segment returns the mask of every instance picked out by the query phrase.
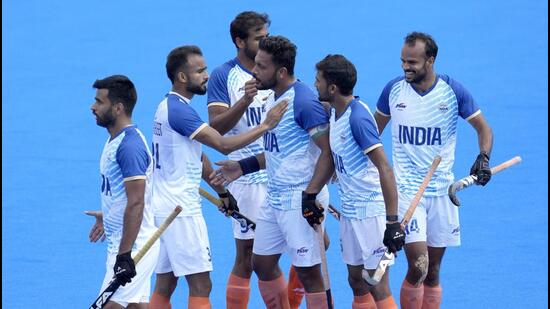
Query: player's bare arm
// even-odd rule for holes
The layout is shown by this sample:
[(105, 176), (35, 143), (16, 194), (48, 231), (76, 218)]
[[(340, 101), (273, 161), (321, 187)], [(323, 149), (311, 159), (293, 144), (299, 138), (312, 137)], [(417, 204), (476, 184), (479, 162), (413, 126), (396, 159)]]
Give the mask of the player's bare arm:
[(305, 191), (307, 193), (319, 193), (323, 187), (329, 180), (332, 176), (334, 172), (334, 166), (332, 154), (329, 141), (329, 124), (323, 124), (309, 130), (309, 134), (315, 143), (320, 149), (321, 153), (315, 167), (315, 171), (309, 184)]
[[(242, 162), (241, 164), (237, 161), (229, 160), (225, 160), (214, 163), (220, 167), (219, 169), (210, 173), (209, 178), (212, 184), (217, 185), (225, 185), (237, 179), (243, 175)], [(242, 161), (248, 160), (253, 158), (257, 161), (259, 169), (266, 169), (265, 158), (265, 154), (263, 153), (258, 154), (258, 155), (241, 160)]]
[(245, 93), (242, 98), (233, 105), (229, 107), (228, 103), (220, 102), (212, 102), (208, 107), (209, 125), (223, 135), (233, 128), (238, 122), (248, 107), (253, 101), (258, 92), (255, 79), (251, 79), (245, 83), (244, 89)]
[(478, 137), (478, 142), (480, 151), (485, 152), (490, 155), (492, 150), (493, 142), (493, 135), (492, 130), (483, 115), (480, 113), (474, 117), (468, 120), (468, 121), (475, 129), (477, 133)]
[[(377, 168), (379, 173), (380, 182), (385, 204), (386, 208), (386, 216), (393, 216), (397, 217), (398, 211), (398, 197), (396, 183), (392, 167), (390, 165), (385, 154), (382, 146), (373, 149), (367, 153), (369, 158)], [(390, 221), (398, 221), (396, 217), (395, 220)]]
[(263, 122), (251, 130), (241, 134), (233, 136), (223, 136), (217, 131), (211, 127), (207, 126), (198, 133), (195, 138), (199, 142), (217, 150), (226, 155), (251, 143), (261, 137), (264, 133), (273, 128), (278, 124), (285, 112), (288, 106), (288, 101), (284, 100), (276, 105), (267, 113), (266, 118)]
[(127, 199), (127, 203), (124, 215), (123, 232), (119, 248), (119, 254), (131, 251), (138, 234), (142, 222), (144, 206), (145, 206), (144, 201), (146, 181), (145, 179), (136, 179), (134, 180), (126, 181), (124, 182)]
[(384, 115), (377, 110), (374, 114), (374, 116), (378, 129), (379, 134), (381, 135), (384, 129), (390, 120), (391, 118), (392, 117), (388, 115)]

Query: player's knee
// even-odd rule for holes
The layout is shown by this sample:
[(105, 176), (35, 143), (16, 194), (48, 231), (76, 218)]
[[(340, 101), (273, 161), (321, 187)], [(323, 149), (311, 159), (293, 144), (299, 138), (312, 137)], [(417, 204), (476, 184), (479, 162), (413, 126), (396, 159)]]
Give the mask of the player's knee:
[(408, 277), (413, 280), (414, 285), (422, 283), (425, 279), (428, 273), (429, 263), (428, 256), (429, 255), (425, 254), (420, 255), (409, 264)]
[(424, 284), (425, 284), (429, 286), (436, 286), (440, 283), (439, 282), (440, 264), (434, 264), (434, 265), (430, 265), (428, 269), (426, 279), (425, 277)]
[(190, 296), (204, 297), (208, 297), (209, 296), (212, 289), (212, 283), (210, 279), (208, 278), (209, 279), (205, 279), (198, 281), (198, 280), (193, 282), (189, 284), (189, 292)]
[(360, 295), (364, 294), (368, 290), (368, 286), (364, 280), (361, 276), (354, 276), (350, 274), (348, 276), (348, 282), (352, 290), (354, 295)]

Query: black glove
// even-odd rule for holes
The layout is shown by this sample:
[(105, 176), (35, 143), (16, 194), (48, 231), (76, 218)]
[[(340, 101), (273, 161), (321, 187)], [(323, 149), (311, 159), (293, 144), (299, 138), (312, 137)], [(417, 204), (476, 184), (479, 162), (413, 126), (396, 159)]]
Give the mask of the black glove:
[(116, 260), (114, 267), (114, 272), (116, 279), (123, 286), (130, 282), (132, 278), (136, 275), (135, 265), (133, 260), (131, 256), (131, 251), (125, 253), (117, 255)]
[(470, 175), (475, 175), (477, 178), (476, 184), (484, 186), (488, 183), (491, 178), (491, 171), (489, 165), (489, 156), (486, 152), (482, 151), (477, 157), (473, 165), (470, 170)]
[(224, 214), (229, 215), (229, 211), (235, 211), (239, 212), (239, 210), (236, 199), (233, 196), (229, 191), (228, 189), (225, 193), (219, 193), (218, 196), (223, 199), (228, 198), (229, 202), (227, 206), (222, 200), (223, 206), (222, 204), (221, 210)]
[(401, 250), (405, 242), (405, 235), (403, 231), (399, 222), (392, 223), (386, 223), (386, 229), (384, 233), (383, 244), (387, 247), (389, 252), (395, 253), (400, 250)]
[(316, 202), (316, 198), (317, 194), (310, 194), (302, 191), (302, 215), (307, 221), (310, 226), (314, 227), (315, 224), (320, 225), (323, 220), (324, 216), (323, 214), (324, 210), (322, 207), (317, 206)]

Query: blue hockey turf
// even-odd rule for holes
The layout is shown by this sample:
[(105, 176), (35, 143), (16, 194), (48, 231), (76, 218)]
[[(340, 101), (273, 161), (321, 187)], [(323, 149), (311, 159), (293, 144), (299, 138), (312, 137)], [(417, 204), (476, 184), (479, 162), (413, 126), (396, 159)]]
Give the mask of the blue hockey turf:
[[(414, 30), (429, 32), (440, 45), (435, 71), (453, 76), (470, 90), (494, 130), (495, 140), (491, 163), (495, 165), (519, 154), (524, 162), (495, 176), (485, 188), (475, 187), (460, 192), (462, 247), (448, 249), (441, 269), (443, 292), (442, 308), (546, 308), (548, 304), (548, 189), (548, 59), (547, 1), (473, 1), (268, 1), (72, 1), (2, 0), (2, 305), (6, 308), (87, 308), (97, 295), (105, 270), (105, 245), (88, 243), (88, 233), (93, 221), (82, 211), (100, 208), (98, 164), (107, 131), (96, 125), (90, 109), (95, 93), (91, 85), (96, 79), (115, 74), (125, 74), (135, 82), (138, 92), (134, 120), (150, 141), (153, 115), (157, 105), (170, 88), (164, 65), (168, 52), (178, 45), (195, 44), (202, 48), (210, 71), (236, 54), (229, 35), (229, 24), (236, 14), (244, 10), (267, 12), (273, 21), (269, 33), (288, 36), (298, 47), (296, 75), (313, 88), (316, 62), (329, 53), (342, 53), (355, 63), (359, 76), (356, 92), (373, 109), (383, 87), (391, 79), (402, 74), (399, 58), (404, 36)], [(213, 308), (225, 308), (225, 284), (233, 262), (234, 248), (229, 219), (219, 214), (206, 200), (203, 207), (208, 226), (214, 263), (212, 300)], [(351, 308), (352, 295), (340, 253), (337, 221), (328, 217), (328, 228), (332, 241), (328, 256), (333, 295), (338, 308)], [(460, 121), (454, 171), (457, 179), (466, 176), (477, 154), (477, 140), (474, 130), (464, 121)], [(397, 300), (406, 268), (406, 258), (401, 252), (391, 272), (391, 288)], [(186, 308), (187, 296), (186, 282), (182, 279), (173, 298), (173, 308)], [(249, 308), (264, 308), (254, 278)], [(203, 119), (207, 119), (205, 96), (194, 98), (193, 104)], [(386, 151), (390, 151), (389, 129), (383, 135)], [(338, 207), (337, 191), (331, 187), (331, 201)], [(205, 147), (213, 161), (223, 157)], [(283, 269), (288, 270), (289, 260), (282, 258)]]

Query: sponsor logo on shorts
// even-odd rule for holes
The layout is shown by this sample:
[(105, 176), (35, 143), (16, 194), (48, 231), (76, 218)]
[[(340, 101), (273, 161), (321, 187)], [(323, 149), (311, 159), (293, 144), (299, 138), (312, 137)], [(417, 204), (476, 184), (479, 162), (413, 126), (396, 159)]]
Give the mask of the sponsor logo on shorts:
[(386, 249), (387, 248), (383, 246), (381, 247), (380, 247), (373, 251), (372, 255), (379, 255), (385, 253)]
[(297, 250), (297, 254), (301, 256), (305, 256), (305, 255), (309, 250), (305, 247), (303, 247)]
[(458, 226), (450, 233), (454, 235), (460, 234), (460, 226)]

